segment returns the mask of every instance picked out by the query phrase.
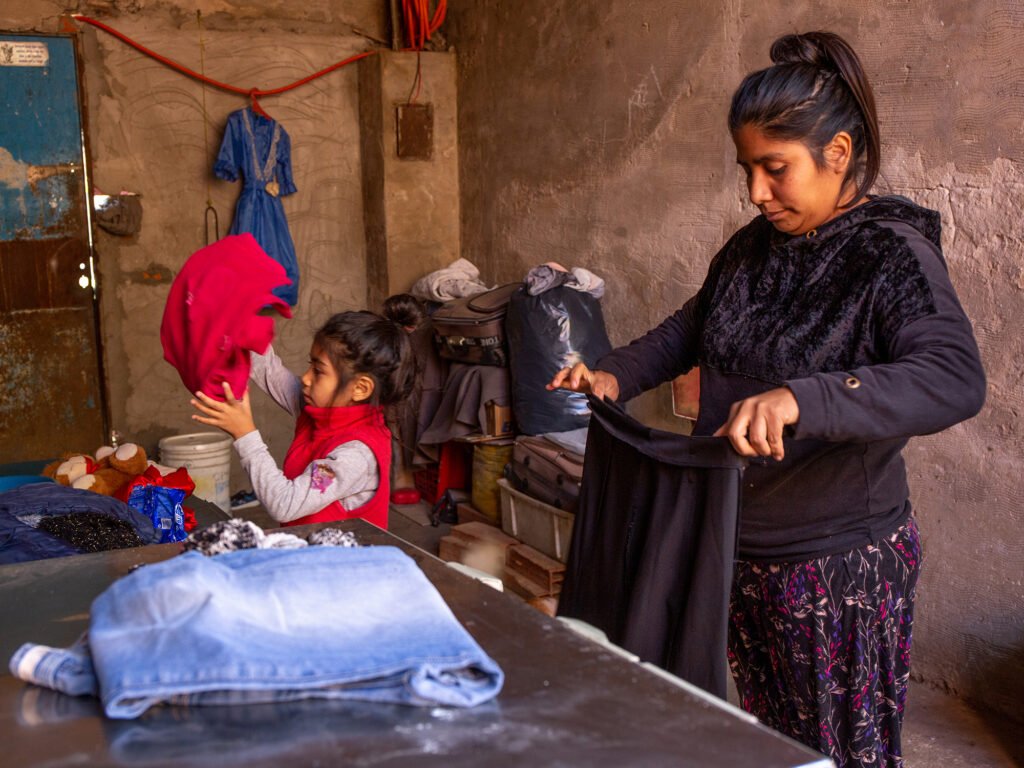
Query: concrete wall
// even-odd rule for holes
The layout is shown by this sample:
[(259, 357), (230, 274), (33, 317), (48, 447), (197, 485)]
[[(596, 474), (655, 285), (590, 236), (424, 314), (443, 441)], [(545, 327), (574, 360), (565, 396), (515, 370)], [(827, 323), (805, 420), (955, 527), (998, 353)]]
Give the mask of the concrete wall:
[[(142, 194), (143, 222), (139, 236), (122, 239), (97, 230), (98, 279), (101, 296), (101, 326), (113, 428), (155, 453), (157, 439), (168, 434), (197, 431), (187, 393), (175, 371), (162, 358), (158, 329), (171, 280), (189, 254), (204, 245), (204, 212), (209, 195), (219, 215), (221, 236), (227, 233), (241, 185), (214, 180), (211, 170), (228, 114), (247, 105), (247, 98), (201, 85), (144, 56), (108, 34), (84, 25), (81, 37), (93, 181), (102, 192), (133, 191)], [(245, 87), (276, 88), (390, 39), (384, 4), (374, 0), (337, 3), (321, 0), (293, 4), (282, 0), (95, 1), (8, 0), (0, 10), (0, 30), (55, 33), (64, 9), (96, 17), (160, 53), (223, 82)], [(357, 70), (354, 64), (283, 95), (263, 99), (263, 106), (291, 136), (293, 171), (298, 193), (282, 199), (299, 260), (302, 285), (294, 320), (279, 322), (275, 347), (294, 370), (303, 369), (313, 332), (332, 312), (366, 307), (366, 271), (360, 175)], [(293, 433), (294, 421), (259, 392), (252, 395), (256, 420), (276, 456), (282, 457)], [(201, 56), (196, 9), (202, 10), (205, 55)], [(235, 460), (235, 487), (245, 481)]]
[[(378, 306), (391, 294), (407, 292), (422, 275), (441, 269), (460, 257), (460, 244), (456, 81), (455, 56), (449, 53), (382, 52), (359, 62), (364, 219), (366, 235), (368, 296), (370, 306)], [(404, 151), (405, 157), (399, 157), (396, 107), (408, 104), (412, 95), (416, 105), (430, 107), (429, 140), (416, 145), (419, 152)], [(420, 71), (418, 88), (411, 86)]]
[[(591, 269), (609, 281), (604, 307), (613, 343), (625, 343), (661, 320), (698, 289), (712, 255), (736, 228), (754, 216), (724, 123), (729, 99), (744, 74), (768, 64), (768, 45), (781, 33), (821, 28), (840, 32), (857, 47), (876, 88), (885, 151), (880, 189), (900, 192), (943, 212), (945, 249), (953, 281), (975, 326), (990, 380), (988, 402), (980, 417), (937, 436), (915, 439), (907, 450), (913, 495), (925, 537), (926, 562), (915, 635), (915, 674), (1018, 718), (1024, 691), (1024, 489), (1021, 478), (1024, 353), (1024, 224), (1019, 212), (1024, 206), (1024, 65), (1016, 54), (1024, 34), (1024, 7), (1014, 0), (872, 2), (868, 0), (782, 2), (778, 0), (610, 0), (604, 3), (528, 1), (450, 2), (446, 32), (458, 50), (463, 256), (477, 263), (488, 280), (519, 279), (529, 267), (551, 259)], [(671, 421), (668, 391), (660, 389), (641, 403), (640, 417), (665, 426)]]

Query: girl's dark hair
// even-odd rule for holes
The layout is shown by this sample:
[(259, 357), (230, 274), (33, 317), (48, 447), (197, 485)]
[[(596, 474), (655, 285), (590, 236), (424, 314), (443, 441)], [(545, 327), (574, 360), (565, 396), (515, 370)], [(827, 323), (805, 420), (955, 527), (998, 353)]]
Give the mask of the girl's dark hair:
[(384, 316), (406, 329), (411, 330), (419, 327), (426, 316), (426, 311), (420, 300), (408, 293), (393, 295), (384, 300), (383, 311)]
[(819, 168), (825, 165), (824, 148), (839, 131), (847, 131), (853, 140), (853, 157), (844, 180), (844, 186), (852, 180), (858, 183), (852, 202), (860, 201), (877, 179), (880, 166), (880, 139), (873, 93), (858, 56), (847, 42), (834, 33), (817, 31), (780, 37), (771, 46), (772, 66), (748, 75), (733, 95), (728, 122), (730, 131), (734, 133), (747, 124), (757, 128), (769, 137), (790, 141), (800, 141), (807, 146)]
[(348, 311), (333, 315), (315, 335), (314, 342), (328, 357), (339, 378), (338, 391), (344, 388), (355, 376), (363, 374), (371, 377), (376, 385), (369, 404), (389, 406), (399, 403), (409, 396), (414, 382), (415, 364), (407, 333), (403, 327), (406, 315), (396, 317), (385, 308), (385, 317), (366, 311)]

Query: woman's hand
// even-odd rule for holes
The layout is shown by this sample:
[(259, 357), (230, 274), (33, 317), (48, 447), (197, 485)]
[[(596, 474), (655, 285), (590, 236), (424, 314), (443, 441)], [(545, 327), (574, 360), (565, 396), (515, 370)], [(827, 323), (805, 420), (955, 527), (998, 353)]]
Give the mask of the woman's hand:
[(226, 432), (236, 439), (256, 430), (251, 411), (247, 390), (240, 401), (235, 398), (228, 382), (224, 382), (224, 387), (226, 402), (219, 402), (200, 392), (189, 402), (203, 415), (193, 414), (192, 419), (205, 424), (216, 427)]
[(783, 436), (784, 427), (796, 423), (799, 419), (799, 406), (791, 390), (783, 386), (737, 402), (731, 406), (728, 420), (713, 435), (728, 437), (735, 450), (742, 456), (771, 456), (778, 461), (784, 458)]
[(546, 386), (549, 391), (561, 388), (577, 392), (589, 393), (598, 398), (606, 397), (611, 400), (617, 400), (619, 395), (619, 384), (615, 375), (601, 371), (592, 371), (583, 363), (578, 363), (571, 368), (562, 368)]

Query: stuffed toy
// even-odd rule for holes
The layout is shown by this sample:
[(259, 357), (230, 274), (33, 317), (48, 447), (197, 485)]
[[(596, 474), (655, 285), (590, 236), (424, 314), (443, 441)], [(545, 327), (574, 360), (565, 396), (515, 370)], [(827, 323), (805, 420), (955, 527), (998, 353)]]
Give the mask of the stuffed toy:
[(117, 494), (128, 482), (145, 472), (148, 466), (147, 458), (143, 447), (133, 443), (126, 443), (109, 452), (103, 447), (97, 453), (97, 467), (93, 473), (84, 475), (71, 485), (76, 488), (87, 490), (104, 495), (112, 496)]
[(96, 453), (94, 457), (83, 454), (66, 454), (62, 459), (52, 463), (44, 469), (43, 474), (52, 478), (60, 484), (109, 496), (114, 496), (130, 481), (144, 473), (149, 465), (144, 449), (135, 443), (126, 443), (116, 448), (109, 446), (102, 446)]
[(194, 512), (180, 503), (194, 491), (195, 485), (186, 468), (172, 469), (148, 460), (144, 449), (135, 443), (126, 443), (118, 447), (101, 446), (92, 457), (86, 454), (67, 454), (44, 468), (43, 473), (63, 485), (117, 498), (143, 514), (150, 516), (162, 542), (183, 540), (197, 525)]
[(84, 454), (64, 453), (61, 458), (44, 467), (42, 474), (53, 479), (62, 485), (69, 486), (83, 476), (96, 470), (96, 461), (91, 457)]

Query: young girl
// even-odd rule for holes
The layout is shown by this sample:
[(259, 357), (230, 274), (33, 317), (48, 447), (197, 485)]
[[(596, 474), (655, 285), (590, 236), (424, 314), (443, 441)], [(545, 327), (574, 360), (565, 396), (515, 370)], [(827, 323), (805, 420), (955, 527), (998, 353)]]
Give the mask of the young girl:
[(880, 168), (880, 140), (872, 91), (857, 55), (844, 40), (828, 32), (780, 37), (771, 48), (772, 66), (747, 76), (733, 96), (728, 123), (751, 201), (762, 213), (732, 236), (712, 261), (700, 291), (653, 331), (599, 360), (594, 371), (582, 364), (559, 372), (549, 385), (625, 400), (700, 365), (700, 412), (693, 434), (726, 436), (739, 454), (753, 458), (744, 475), (738, 549), (731, 598), (729, 661), (743, 707), (767, 724), (829, 755), (839, 768), (897, 768), (902, 765), (901, 728), (909, 675), (913, 614), (922, 551), (901, 452), (910, 436), (934, 433), (975, 415), (985, 400), (985, 378), (971, 327), (952, 287), (941, 251), (939, 215), (900, 197), (869, 195)]
[(300, 379), (286, 369), (271, 347), (264, 356), (253, 354), (250, 378), (298, 420), (295, 436), (279, 471), (253, 421), (248, 393), (238, 400), (225, 382), (226, 402), (217, 402), (199, 391), (191, 402), (199, 412), (192, 419), (222, 429), (236, 439), (234, 444), (258, 498), (271, 517), (285, 525), (310, 524), (354, 517), (362, 518), (382, 528), (387, 528), (392, 435), (386, 426), (383, 407), (401, 402), (411, 390), (414, 366), (405, 327), (412, 322), (401, 303), (385, 306), (386, 319), (369, 311), (351, 311), (333, 315), (314, 337), (308, 369)]

